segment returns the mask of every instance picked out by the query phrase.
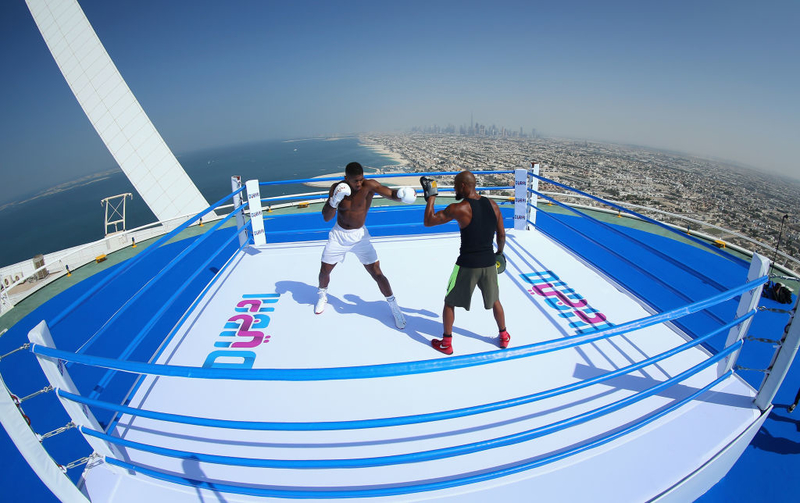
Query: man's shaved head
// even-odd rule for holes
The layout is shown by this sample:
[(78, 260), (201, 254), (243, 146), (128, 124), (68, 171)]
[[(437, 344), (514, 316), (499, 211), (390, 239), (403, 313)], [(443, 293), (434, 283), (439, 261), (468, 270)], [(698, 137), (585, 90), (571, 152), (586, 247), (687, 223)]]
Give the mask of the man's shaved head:
[(462, 171), (455, 177), (454, 184), (464, 183), (468, 187), (473, 189), (476, 185), (476, 181), (474, 175), (469, 171)]
[(456, 175), (454, 181), (455, 197), (457, 201), (469, 196), (475, 189), (476, 183), (474, 175), (469, 171), (462, 171)]

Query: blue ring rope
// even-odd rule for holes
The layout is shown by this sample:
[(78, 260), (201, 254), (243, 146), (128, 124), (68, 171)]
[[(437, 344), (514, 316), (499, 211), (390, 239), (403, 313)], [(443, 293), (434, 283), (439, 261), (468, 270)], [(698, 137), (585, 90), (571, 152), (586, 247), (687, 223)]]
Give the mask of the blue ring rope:
[(190, 487), (237, 494), (298, 499), (373, 497), (399, 495), (444, 489), (482, 482), (530, 470), (568, 457), (608, 443), (620, 437), (637, 430), (674, 411), (705, 393), (732, 375), (732, 371), (728, 371), (717, 379), (696, 392), (637, 423), (628, 426), (608, 436), (545, 458), (527, 461), (492, 471), (479, 473), (462, 477), (398, 486), (372, 487), (357, 489), (347, 488), (337, 489), (333, 488), (305, 489), (273, 487), (267, 488), (208, 482), (165, 473), (133, 463), (126, 462), (107, 457), (105, 459), (109, 464), (138, 472), (162, 480)]
[[(234, 195), (243, 191), (245, 187), (244, 186), (224, 197), (208, 208), (189, 219), (174, 230), (161, 238), (134, 257), (124, 262), (118, 268), (114, 268), (111, 272), (99, 281), (91, 288), (74, 301), (62, 311), (51, 319), (48, 327), (52, 328), (56, 325), (81, 304), (96, 293), (113, 279), (137, 263), (141, 261), (147, 256), (162, 245), (166, 243), (201, 218), (221, 205)], [(242, 207), (233, 212), (240, 211)]]
[[(559, 221), (560, 224), (570, 229), (575, 233), (625, 262), (644, 275), (655, 281), (684, 301), (689, 303), (693, 300), (681, 291), (663, 280), (658, 276), (648, 271), (631, 260), (612, 249), (569, 224), (563, 221)], [(572, 248), (552, 234), (548, 232), (539, 225), (539, 230), (568, 248)], [(557, 205), (562, 206), (583, 216), (583, 214), (574, 209), (567, 206), (560, 202), (546, 196), (543, 196), (554, 201)], [(719, 323), (725, 322), (712, 312), (708, 312), (709, 316)], [(549, 217), (555, 219), (551, 214), (543, 213)]]
[(487, 404), (440, 412), (378, 419), (318, 422), (279, 422), (224, 420), (166, 413), (114, 404), (80, 396), (58, 389), (56, 394), (71, 401), (132, 416), (183, 424), (245, 430), (296, 431), (319, 431), (364, 429), (406, 425), (437, 421), (485, 413), (526, 404), (574, 391), (630, 373), (668, 358), (698, 345), (752, 317), (757, 312), (753, 310), (702, 337), (698, 338), (667, 351), (636, 363), (596, 377), (548, 390), (515, 398)]
[[(73, 302), (65, 309), (50, 320), (49, 327), (53, 328), (82, 303), (96, 293), (117, 276), (142, 260), (156, 249), (171, 239), (207, 214), (220, 206), (229, 199), (245, 190), (246, 186), (243, 186), (219, 200), (208, 208), (189, 219), (174, 230), (158, 240), (131, 260), (127, 261), (121, 266), (115, 269)], [(261, 182), (260, 185), (276, 185), (298, 183), (309, 181), (324, 181), (328, 178), (319, 179), (303, 179), (269, 182)], [(495, 174), (509, 174), (514, 172), (509, 170), (487, 171), (475, 172), (482, 175)], [(420, 173), (420, 175), (454, 175), (460, 172), (435, 172), (433, 173)], [(247, 202), (226, 216), (225, 220), (230, 218), (245, 207)], [(390, 178), (399, 176), (395, 174), (375, 175), (372, 178)], [(481, 188), (481, 190), (507, 190), (499, 186), (498, 188)], [(90, 347), (93, 339), (89, 339), (88, 343)], [(339, 178), (329, 178), (334, 180)], [(101, 332), (105, 329), (101, 327)]]
[(113, 321), (129, 309), (133, 304), (137, 300), (154, 286), (159, 278), (178, 264), (178, 262), (196, 248), (236, 214), (236, 212), (231, 212), (214, 225), (210, 230), (202, 235), (183, 250), (157, 273), (129, 299), (87, 340), (76, 353), (83, 353), (104, 333), (109, 329)]
[(511, 349), (504, 349), (477, 354), (440, 359), (366, 366), (301, 369), (241, 369), (203, 368), (120, 361), (109, 358), (74, 354), (70, 352), (31, 343), (29, 350), (35, 354), (83, 364), (141, 374), (182, 377), (245, 380), (284, 380), (295, 381), (373, 378), (442, 371), (494, 363), (532, 356), (591, 342), (664, 322), (702, 310), (753, 289), (766, 282), (768, 278), (764, 276), (740, 286), (686, 306), (600, 330), (551, 341), (540, 342)]
[(615, 234), (624, 238), (643, 247), (655, 255), (683, 270), (689, 273), (702, 281), (711, 285), (719, 291), (723, 291), (727, 288), (713, 279), (689, 267), (668, 255), (640, 240), (615, 228), (610, 224), (602, 221), (593, 217), (587, 213), (560, 202), (540, 192), (528, 189), (529, 192), (534, 193), (554, 202), (560, 206), (565, 208), (614, 233)]
[[(204, 295), (216, 282), (220, 278), (222, 273), (229, 267), (234, 257), (246, 247), (251, 245), (249, 239), (245, 239), (243, 244), (241, 244), (234, 254), (228, 260), (225, 264), (215, 275), (212, 280), (198, 295), (194, 301), (186, 311), (168, 336), (164, 340), (152, 358), (154, 359), (159, 357), (168, 343), (169, 343), (177, 331), (191, 314), (196, 306), (202, 301)], [(238, 236), (243, 232), (252, 232), (252, 222), (248, 221), (242, 228), (237, 229), (236, 235)]]
[(747, 262), (736, 256), (723, 252), (717, 248), (705, 242), (690, 235), (686, 235), (654, 219), (650, 218), (624, 207), (563, 184), (529, 172), (529, 175), (551, 184), (555, 186), (563, 188), (589, 198), (603, 204), (633, 215), (652, 224), (656, 225), (668, 231), (682, 236), (715, 252), (716, 254), (745, 266), (750, 266)]
[[(221, 273), (231, 264), (234, 254), (206, 286), (183, 315), (169, 334), (162, 342), (160, 346), (151, 359), (152, 361), (158, 358), (166, 347), (194, 309), (201, 301), (204, 295), (216, 282), (221, 277)], [(124, 404), (129, 398), (135, 394), (143, 382), (144, 376), (140, 375), (136, 380), (135, 384), (131, 388), (123, 401)], [(251, 229), (252, 222), (248, 221), (242, 228), (237, 228), (236, 237), (246, 230)], [(117, 414), (109, 421), (108, 432), (115, 426), (119, 418)], [(250, 244), (248, 240), (244, 240), (246, 241), (238, 247), (237, 253)]]
[[(162, 317), (177, 299), (186, 289), (193, 280), (221, 253), (234, 239), (238, 239), (239, 232), (235, 232), (214, 252), (208, 256), (204, 262), (182, 283), (162, 305), (133, 338), (120, 356), (120, 358), (127, 358), (139, 345), (144, 338), (148, 335), (152, 328)], [(115, 370), (108, 370), (100, 380), (90, 395), (91, 398), (96, 398), (114, 376), (116, 372)], [(208, 236), (217, 230), (226, 220), (223, 220), (203, 236)], [(154, 278), (154, 280), (165, 273), (169, 269), (165, 268)], [(170, 264), (177, 264), (179, 260), (180, 256), (170, 262)], [(195, 245), (201, 240), (199, 239), (192, 244)], [(190, 245), (184, 252), (189, 252)]]
[(654, 386), (586, 412), (529, 430), (487, 440), (483, 440), (461, 445), (411, 453), (365, 458), (313, 459), (281, 459), (247, 458), (199, 453), (149, 445), (117, 437), (82, 426), (78, 428), (82, 433), (108, 442), (141, 451), (169, 457), (236, 466), (268, 468), (303, 469), (343, 469), (362, 468), (416, 463), (450, 458), (523, 443), (607, 415), (652, 396), (710, 367), (740, 348), (744, 342), (739, 340), (718, 354)]

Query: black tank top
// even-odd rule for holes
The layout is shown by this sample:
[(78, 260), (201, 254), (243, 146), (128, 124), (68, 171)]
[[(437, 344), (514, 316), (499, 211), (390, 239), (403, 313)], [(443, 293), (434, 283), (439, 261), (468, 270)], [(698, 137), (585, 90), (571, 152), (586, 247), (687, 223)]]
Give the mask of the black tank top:
[(456, 265), (473, 268), (495, 266), (495, 258), (492, 244), (497, 224), (497, 219), (489, 199), (481, 196), (478, 200), (466, 198), (472, 209), (472, 218), (469, 224), (460, 230), (461, 236), (461, 242), (460, 255), (457, 260)]

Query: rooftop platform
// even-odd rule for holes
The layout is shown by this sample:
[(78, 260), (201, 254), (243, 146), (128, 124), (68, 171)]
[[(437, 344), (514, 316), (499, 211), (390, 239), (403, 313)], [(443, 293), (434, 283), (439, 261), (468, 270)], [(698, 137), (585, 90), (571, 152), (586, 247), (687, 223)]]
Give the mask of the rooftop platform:
[[(650, 316), (652, 309), (617, 283), (539, 231), (509, 231), (506, 252), (509, 266), (499, 282), (511, 343), (509, 350), (498, 350), (492, 312), (483, 310), (477, 291), (471, 311), (457, 310), (454, 331), (455, 356), (447, 357), (431, 349), (429, 340), (441, 336), (441, 300), (460, 245), (457, 232), (374, 238), (380, 261), (409, 324), (398, 331), (378, 288), (353, 255), (334, 269), (329, 290), (330, 305), (322, 315), (313, 314), (322, 241), (267, 244), (237, 253), (201, 297), (157, 356), (157, 364), (198, 368), (309, 369), (310, 380), (250, 380), (146, 376), (139, 384), (128, 405), (141, 409), (220, 420), (308, 424), (311, 431), (255, 430), (185, 425), (123, 414), (112, 433), (128, 442), (174, 450), (155, 453), (120, 444), (124, 461), (139, 469), (135, 472), (101, 461), (85, 471), (85, 490), (92, 500), (126, 502), (146, 499), (252, 501), (267, 498), (352, 498), (384, 496), (386, 501), (428, 499), (482, 501), (497, 497), (515, 501), (527, 493), (547, 501), (645, 501), (659, 498), (680, 501), (700, 495), (723, 475), (752, 438), (765, 416), (751, 403), (755, 391), (735, 374), (705, 392), (700, 391), (718, 377), (714, 365), (663, 391), (605, 415), (588, 416), (708, 360), (710, 353), (700, 345), (638, 370), (578, 390), (479, 413), (463, 412), (578, 383), (652, 357), (689, 341), (677, 327), (657, 325), (577, 347), (525, 357), (525, 348)], [(263, 339), (231, 335), (258, 299), (253, 329), (263, 333)], [(410, 420), (383, 426), (382, 420), (430, 415), (436, 420)], [(250, 466), (231, 466), (227, 457), (251, 459)], [(331, 429), (313, 430), (329, 422), (354, 422)], [(688, 397), (686, 405), (664, 412)], [(234, 347), (231, 341), (245, 342), (247, 347)]]
[[(540, 203), (535, 230), (509, 232), (506, 251), (510, 267), (499, 279), (512, 346), (498, 350), (494, 320), (475, 292), (472, 311), (457, 310), (453, 356), (443, 356), (429, 347), (430, 339), (441, 336), (441, 299), (460, 245), (456, 225), (423, 228), (421, 206), (373, 206), (367, 221), (386, 274), (409, 323), (399, 331), (378, 288), (353, 255), (334, 269), (326, 312), (313, 316), (320, 254), (330, 226), (312, 209), (264, 213), (268, 245), (239, 248), (230, 226), (181, 240), (163, 241), (61, 292), (11, 328), (1, 341), (8, 350), (44, 319), (80, 397), (99, 422), (45, 441), (52, 460), (69, 460), (100, 451), (85, 467), (68, 468), (68, 474), (93, 501), (139, 501), (144, 498), (184, 501), (251, 501), (301, 499), (484, 501), (493, 497), (526, 502), (533, 493), (557, 502), (586, 498), (597, 501), (722, 501), (730, 494), (759, 494), (787, 487), (785, 482), (762, 487), (741, 476), (713, 487), (746, 448), (748, 473), (793, 473), (790, 463), (774, 463), (775, 454), (793, 449), (780, 435), (793, 421), (752, 405), (761, 374), (744, 370), (719, 377), (726, 333), (739, 301), (738, 294), (690, 315), (687, 308), (745, 284), (747, 263), (674, 235), (666, 238), (647, 226), (627, 227), (614, 215), (601, 224)], [(52, 393), (24, 404), (35, 431), (47, 432), (71, 420)], [(8, 389), (36, 389), (47, 382), (34, 360), (47, 348), (36, 346), (26, 365), (2, 368)], [(756, 336), (776, 337), (786, 323), (774, 301), (760, 300), (769, 309), (752, 317)], [(766, 367), (773, 352), (770, 345), (749, 341), (738, 361), (751, 368)], [(635, 321), (655, 317), (663, 322), (634, 330)], [(514, 225), (509, 205), (501, 203), (507, 229)], [(9, 494), (24, 495), (28, 492), (12, 484)], [(75, 404), (59, 390), (62, 405)], [(761, 466), (768, 452), (771, 466)]]

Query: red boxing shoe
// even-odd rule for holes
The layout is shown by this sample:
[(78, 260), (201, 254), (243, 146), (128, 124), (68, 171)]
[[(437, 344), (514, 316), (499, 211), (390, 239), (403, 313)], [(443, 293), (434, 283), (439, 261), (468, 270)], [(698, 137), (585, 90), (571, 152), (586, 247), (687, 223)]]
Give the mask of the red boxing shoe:
[(452, 336), (444, 336), (443, 339), (433, 339), (431, 342), (432, 347), (437, 350), (447, 355), (453, 355), (452, 340)]
[(509, 344), (510, 340), (510, 336), (506, 330), (505, 330), (499, 333), (499, 347), (503, 349), (507, 348)]

